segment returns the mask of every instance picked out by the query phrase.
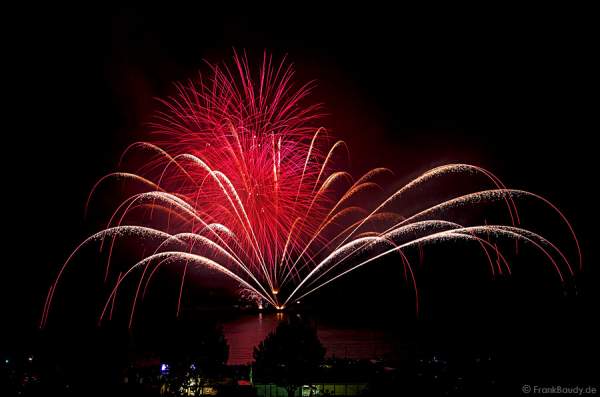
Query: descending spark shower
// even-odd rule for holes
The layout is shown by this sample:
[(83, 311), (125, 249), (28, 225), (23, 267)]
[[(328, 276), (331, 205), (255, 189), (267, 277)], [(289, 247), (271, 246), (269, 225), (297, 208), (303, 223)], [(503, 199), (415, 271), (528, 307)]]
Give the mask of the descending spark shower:
[[(269, 305), (281, 310), (342, 276), (387, 255), (395, 254), (407, 283), (414, 292), (416, 308), (419, 300), (414, 268), (408, 257), (430, 244), (463, 240), (482, 252), (491, 274), (510, 274), (511, 266), (498, 242), (503, 240), (531, 246), (541, 254), (563, 282), (575, 272), (566, 254), (553, 243), (532, 230), (521, 227), (517, 203), (522, 199), (534, 200), (557, 216), (574, 241), (577, 267), (581, 267), (581, 254), (575, 233), (565, 216), (546, 199), (525, 191), (506, 188), (496, 176), (481, 167), (464, 164), (448, 164), (431, 169), (399, 188), (385, 189), (381, 182), (393, 174), (386, 168), (375, 168), (356, 179), (337, 165), (348, 149), (343, 141), (332, 141), (327, 131), (319, 126), (320, 106), (303, 104), (313, 85), (293, 86), (293, 68), (282, 62), (276, 65), (266, 54), (259, 72), (253, 74), (246, 58), (235, 55), (233, 65), (210, 65), (210, 78), (176, 85), (177, 95), (162, 101), (163, 107), (152, 124), (154, 141), (133, 143), (121, 156), (122, 165), (135, 154), (144, 158), (143, 164), (131, 172), (115, 172), (102, 177), (91, 191), (85, 211), (99, 187), (113, 178), (128, 182), (139, 190), (117, 205), (105, 228), (82, 242), (69, 256), (49, 289), (39, 326), (45, 326), (59, 282), (69, 264), (83, 247), (94, 244), (109, 251), (103, 277), (109, 288), (98, 321), (111, 317), (118, 290), (125, 280), (138, 275), (137, 287), (131, 301), (129, 324), (157, 269), (169, 265), (181, 272), (177, 310), (179, 314), (186, 274), (193, 269), (216, 271), (231, 279), (242, 297), (255, 302), (258, 307)], [(454, 195), (424, 208), (410, 209), (404, 200), (413, 193), (426, 194), (440, 179), (458, 177), (484, 179), (488, 185), (484, 189)], [(120, 271), (111, 267), (114, 246), (127, 239), (143, 242), (145, 249), (139, 261)], [(463, 224), (448, 214), (456, 212), (469, 213), (493, 203), (500, 205), (507, 218), (505, 223), (489, 224), (484, 220)]]

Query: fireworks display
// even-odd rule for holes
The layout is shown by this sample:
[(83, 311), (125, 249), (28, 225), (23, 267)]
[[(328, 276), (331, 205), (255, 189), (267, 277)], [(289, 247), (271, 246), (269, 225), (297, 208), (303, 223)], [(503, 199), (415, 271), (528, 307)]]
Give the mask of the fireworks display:
[[(188, 271), (214, 270), (230, 278), (241, 296), (256, 303), (257, 307), (285, 308), (344, 275), (387, 255), (395, 255), (409, 286), (414, 292), (417, 311), (419, 299), (413, 260), (427, 245), (464, 240), (480, 251), (492, 274), (510, 274), (512, 266), (501, 248), (501, 241), (532, 247), (541, 254), (562, 282), (581, 266), (581, 254), (575, 233), (565, 216), (545, 198), (526, 191), (507, 188), (495, 175), (475, 165), (449, 164), (433, 168), (400, 187), (388, 187), (394, 175), (387, 168), (375, 168), (356, 178), (343, 168), (349, 154), (345, 142), (335, 140), (320, 124), (320, 106), (305, 104), (312, 85), (294, 86), (292, 68), (265, 55), (260, 69), (254, 73), (245, 57), (235, 56), (232, 65), (212, 65), (209, 77), (176, 85), (176, 96), (162, 100), (163, 107), (152, 123), (153, 140), (131, 144), (122, 155), (120, 166), (127, 167), (132, 158), (145, 160), (133, 170), (114, 172), (100, 179), (91, 191), (86, 210), (94, 205), (94, 194), (113, 178), (138, 190), (116, 204), (105, 228), (81, 242), (62, 265), (48, 292), (39, 326), (45, 326), (61, 277), (83, 247), (94, 244), (109, 253), (104, 273), (108, 293), (98, 321), (111, 317), (117, 294), (124, 281), (138, 276), (135, 293), (131, 298), (130, 326), (136, 309), (158, 268), (170, 266), (181, 274), (177, 312)], [(574, 243), (570, 254), (533, 230), (521, 226), (518, 204), (522, 198), (537, 203), (564, 224)], [(460, 192), (420, 207), (414, 204), (414, 197), (427, 197), (436, 184), (449, 178), (474, 179), (483, 188)], [(111, 263), (114, 248), (123, 240), (131, 239), (144, 243), (144, 256), (126, 269), (114, 269)], [(489, 205), (506, 215), (506, 222), (491, 224), (478, 214)]]

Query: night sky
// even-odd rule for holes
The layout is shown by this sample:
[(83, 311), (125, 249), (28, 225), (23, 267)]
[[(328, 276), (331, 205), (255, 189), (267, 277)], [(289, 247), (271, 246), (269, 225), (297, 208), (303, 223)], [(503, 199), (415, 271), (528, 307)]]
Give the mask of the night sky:
[[(513, 317), (506, 313), (505, 331), (511, 334), (523, 331), (531, 340), (543, 333), (542, 340), (557, 339), (558, 372), (571, 371), (565, 379), (589, 379), (579, 372), (594, 355), (598, 367), (598, 343), (591, 315), (597, 315), (597, 252), (595, 248), (597, 145), (597, 64), (592, 36), (598, 33), (588, 13), (554, 9), (485, 10), (459, 9), (428, 10), (324, 8), (300, 3), (285, 10), (276, 6), (241, 10), (233, 5), (219, 9), (203, 6), (136, 9), (22, 10), (7, 13), (3, 81), (3, 160), (4, 258), (2, 265), (2, 326), (8, 334), (1, 343), (26, 345), (25, 333), (35, 328), (51, 276), (77, 243), (95, 229), (83, 221), (83, 206), (90, 188), (99, 177), (115, 169), (120, 153), (128, 144), (147, 136), (146, 124), (157, 104), (153, 97), (171, 94), (172, 82), (194, 76), (198, 70), (207, 71), (203, 61), (218, 62), (231, 58), (233, 48), (248, 51), (250, 59), (259, 59), (265, 49), (294, 63), (299, 81), (317, 80), (313, 100), (323, 103), (329, 114), (323, 123), (349, 144), (355, 174), (375, 165), (391, 167), (402, 181), (440, 163), (463, 162), (485, 166), (501, 178), (507, 185), (541, 194), (559, 206), (571, 221), (582, 243), (584, 270), (578, 277), (577, 297), (550, 288), (547, 301), (532, 296), (540, 291), (517, 285), (497, 288), (502, 296), (489, 298), (495, 308), (505, 303), (523, 308)], [(456, 298), (464, 309), (448, 315), (442, 301), (450, 287), (441, 285), (439, 295), (431, 293), (431, 303), (443, 305), (423, 315), (437, 325), (459, 318), (468, 329), (476, 328), (490, 316), (476, 299)], [(359, 305), (352, 279), (345, 282), (349, 301)], [(525, 326), (518, 326), (531, 308), (536, 313)], [(382, 274), (364, 274), (372, 286)], [(489, 294), (488, 283), (474, 289)], [(394, 312), (394, 303), (385, 305), (385, 313)], [(475, 276), (465, 284), (478, 285)], [(461, 334), (458, 328), (447, 335)]]

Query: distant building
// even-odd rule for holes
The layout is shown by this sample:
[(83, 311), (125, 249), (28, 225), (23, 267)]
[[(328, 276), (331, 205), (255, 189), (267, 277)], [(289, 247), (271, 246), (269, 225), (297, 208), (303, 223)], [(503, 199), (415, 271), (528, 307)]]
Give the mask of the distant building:
[[(305, 385), (297, 389), (294, 395), (296, 397), (323, 396), (353, 396), (362, 394), (367, 387), (367, 383), (314, 383), (309, 385)], [(254, 386), (258, 397), (287, 397), (287, 391), (282, 387), (272, 384), (265, 384), (255, 383)]]
[[(363, 360), (342, 360), (331, 358), (320, 366), (318, 373), (309, 378), (311, 380), (306, 384), (300, 387), (294, 392), (294, 397), (325, 396), (351, 396), (362, 395), (366, 390), (370, 380), (381, 367)], [(251, 368), (250, 380), (255, 389), (257, 397), (287, 397), (287, 392), (285, 388), (274, 383), (272, 379), (262, 379), (254, 377)]]

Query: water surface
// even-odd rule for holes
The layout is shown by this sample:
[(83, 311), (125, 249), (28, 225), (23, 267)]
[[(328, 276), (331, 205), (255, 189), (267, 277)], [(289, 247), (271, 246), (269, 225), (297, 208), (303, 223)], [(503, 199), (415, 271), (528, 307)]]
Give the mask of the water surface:
[[(342, 358), (359, 359), (368, 359), (380, 357), (393, 352), (397, 337), (390, 332), (382, 329), (358, 327), (336, 324), (320, 320), (316, 322), (318, 336), (325, 348), (327, 357), (334, 356)], [(259, 344), (277, 326), (278, 322), (284, 319), (285, 313), (262, 313), (250, 315), (240, 315), (223, 323), (223, 330), (229, 345), (229, 357), (228, 364), (233, 365), (250, 363), (253, 359), (253, 348)]]

